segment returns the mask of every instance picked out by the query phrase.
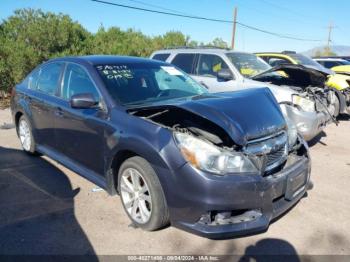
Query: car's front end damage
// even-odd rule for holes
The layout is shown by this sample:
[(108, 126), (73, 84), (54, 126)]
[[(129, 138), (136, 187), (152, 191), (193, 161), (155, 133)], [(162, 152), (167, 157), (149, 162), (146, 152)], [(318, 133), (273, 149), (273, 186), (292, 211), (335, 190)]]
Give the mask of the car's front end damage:
[[(286, 121), (272, 93), (267, 89), (258, 88), (237, 92), (206, 95), (144, 107), (133, 108), (128, 110), (131, 115), (156, 125), (162, 129), (168, 131), (163, 143), (155, 143), (167, 166), (166, 168), (154, 164), (154, 168), (159, 176), (169, 209), (170, 218), (173, 225), (196, 234), (211, 238), (226, 238), (258, 233), (267, 229), (271, 221), (296, 204), (304, 195), (310, 184), (310, 158), (307, 145), (297, 133), (296, 128), (290, 120)], [(180, 162), (173, 159), (183, 159)]]
[(330, 87), (337, 91), (336, 92), (340, 102), (340, 113), (350, 114), (350, 74), (348, 74), (344, 72), (336, 72), (336, 74), (334, 74), (330, 75), (326, 84)]
[(320, 133), (328, 123), (335, 121), (336, 113), (340, 106), (335, 91), (327, 87), (325, 84), (327, 77), (325, 73), (299, 65), (287, 64), (274, 67), (265, 72), (253, 77), (253, 80), (265, 82), (282, 87), (284, 87), (289, 90), (290, 95), (283, 100), (278, 99), (283, 113), (289, 117), (296, 125), (300, 134), (308, 141), (310, 140)]

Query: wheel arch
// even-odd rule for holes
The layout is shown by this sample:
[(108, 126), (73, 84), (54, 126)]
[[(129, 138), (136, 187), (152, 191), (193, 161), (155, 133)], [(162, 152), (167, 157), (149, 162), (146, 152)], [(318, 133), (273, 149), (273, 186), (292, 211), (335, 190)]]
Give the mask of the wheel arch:
[(119, 170), (123, 162), (124, 162), (128, 159), (135, 156), (141, 156), (132, 150), (125, 149), (119, 151), (115, 153), (109, 162), (108, 167), (106, 174), (107, 191), (110, 195), (114, 195), (119, 194), (118, 190), (118, 176)]
[(163, 186), (164, 179), (161, 174), (157, 173), (156, 169), (161, 168), (169, 168), (170, 163), (167, 161), (167, 157), (159, 152), (162, 151), (150, 143), (144, 140), (140, 139), (136, 139), (131, 142), (130, 140), (126, 143), (122, 142), (113, 150), (110, 151), (109, 157), (107, 157), (105, 172), (106, 176), (106, 184), (107, 192), (111, 195), (118, 194), (118, 173), (123, 162), (132, 157), (137, 156), (144, 158), (155, 170), (158, 177)]

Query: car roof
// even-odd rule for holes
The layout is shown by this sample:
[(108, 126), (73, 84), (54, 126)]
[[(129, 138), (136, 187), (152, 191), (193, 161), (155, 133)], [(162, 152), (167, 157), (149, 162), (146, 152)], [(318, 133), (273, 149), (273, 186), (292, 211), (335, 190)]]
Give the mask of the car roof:
[(157, 54), (170, 53), (204, 53), (217, 54), (236, 53), (245, 53), (250, 54), (247, 52), (235, 51), (231, 49), (222, 48), (218, 48), (212, 47), (214, 48), (208, 47), (197, 48), (193, 47), (195, 48), (173, 48), (157, 50), (158, 51), (153, 52), (153, 55)]
[(346, 61), (345, 59), (339, 58), (332, 58), (326, 57), (324, 58), (313, 58), (314, 60), (323, 61), (338, 61), (343, 62), (341, 61)]
[(294, 55), (298, 53), (292, 52), (256, 52), (253, 54), (260, 55), (279, 55), (283, 56), (281, 55), (285, 56)]
[(49, 60), (50, 61), (68, 61), (66, 62), (88, 63), (92, 65), (107, 64), (120, 64), (124, 63), (128, 64), (132, 63), (159, 64), (168, 64), (161, 61), (144, 58), (129, 56), (106, 55), (105, 55), (90, 55), (86, 56), (76, 56), (62, 57)]
[(350, 56), (315, 56), (312, 58), (318, 58), (316, 59), (323, 58), (328, 58), (341, 59), (345, 59), (345, 58), (349, 59), (350, 57)]

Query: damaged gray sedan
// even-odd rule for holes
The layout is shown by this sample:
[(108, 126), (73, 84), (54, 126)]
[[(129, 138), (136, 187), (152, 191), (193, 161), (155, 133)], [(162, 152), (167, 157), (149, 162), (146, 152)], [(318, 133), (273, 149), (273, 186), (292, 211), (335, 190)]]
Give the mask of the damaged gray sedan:
[(37, 152), (46, 155), (106, 190), (111, 195), (120, 194), (125, 213), (136, 226), (149, 231), (162, 228), (169, 224), (208, 238), (226, 238), (258, 233), (267, 230), (271, 221), (287, 211), (299, 201), (310, 187), (310, 175), (311, 163), (307, 145), (297, 133), (293, 124), (286, 122), (275, 99), (269, 89), (262, 88), (216, 94), (211, 94), (186, 74), (169, 64), (147, 59), (115, 56), (84, 56), (53, 59), (39, 66), (13, 89), (11, 104), (12, 115), (23, 150), (30, 154)]

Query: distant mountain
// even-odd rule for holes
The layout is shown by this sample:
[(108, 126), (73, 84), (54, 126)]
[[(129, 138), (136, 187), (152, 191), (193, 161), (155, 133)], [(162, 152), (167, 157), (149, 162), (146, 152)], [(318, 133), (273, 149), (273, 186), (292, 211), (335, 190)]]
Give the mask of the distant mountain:
[[(338, 45), (333, 45), (335, 46), (331, 46), (331, 51), (335, 53), (340, 56), (350, 56), (350, 46)], [(319, 46), (317, 47), (316, 47), (307, 51), (303, 52), (303, 54), (310, 56), (315, 56), (315, 55), (317, 51), (321, 51), (322, 52), (324, 50), (325, 46)]]

